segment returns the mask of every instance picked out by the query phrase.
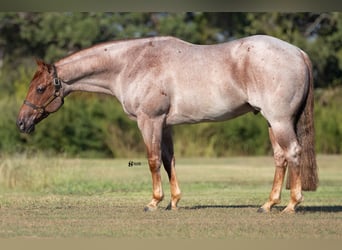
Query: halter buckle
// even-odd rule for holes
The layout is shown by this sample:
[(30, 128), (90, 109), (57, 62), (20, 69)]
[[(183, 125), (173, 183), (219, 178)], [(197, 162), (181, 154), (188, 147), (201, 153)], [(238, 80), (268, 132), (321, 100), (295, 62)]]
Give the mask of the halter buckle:
[(61, 86), (61, 80), (59, 78), (55, 77), (53, 80), (53, 83), (56, 90), (60, 90)]

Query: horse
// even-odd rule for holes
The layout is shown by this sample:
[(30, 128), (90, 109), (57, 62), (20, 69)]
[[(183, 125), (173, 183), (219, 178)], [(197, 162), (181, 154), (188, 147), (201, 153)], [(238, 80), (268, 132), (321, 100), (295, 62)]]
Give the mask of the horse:
[(307, 53), (295, 46), (274, 37), (263, 35), (255, 35), (219, 44), (209, 45), (197, 45), (169, 36), (153, 37), (104, 42), (79, 51), (65, 57), (52, 64), (37, 59), (38, 68), (30, 84), (26, 98), (20, 109), (17, 120), (17, 125), (21, 132), (29, 133), (33, 132), (36, 124), (61, 107), (66, 96), (75, 91), (82, 91), (108, 94), (117, 98), (128, 117), (136, 121), (146, 147), (148, 163), (152, 178), (152, 200), (144, 207), (145, 211), (155, 211), (164, 197), (160, 171), (162, 164), (167, 173), (170, 185), (171, 199), (166, 209), (176, 210), (181, 194), (176, 174), (172, 132), (172, 125), (229, 120), (249, 112), (260, 113), (267, 120), (270, 140), (273, 150), (275, 169), (273, 184), (268, 200), (259, 208), (258, 212), (270, 212), (273, 206), (280, 203), (282, 187), (287, 168), (288, 174), (286, 189), (290, 189), (290, 200), (282, 212), (287, 213), (294, 213), (298, 204), (303, 201), (302, 191), (315, 191), (318, 185), (318, 179), (314, 145), (313, 94), (313, 84), (312, 65)]

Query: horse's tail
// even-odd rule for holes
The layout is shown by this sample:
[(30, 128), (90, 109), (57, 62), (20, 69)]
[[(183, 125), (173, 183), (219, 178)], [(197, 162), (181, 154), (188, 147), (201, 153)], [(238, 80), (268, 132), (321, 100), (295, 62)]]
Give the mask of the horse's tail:
[[(308, 78), (309, 84), (306, 99), (305, 98), (300, 111), (299, 110), (298, 119), (296, 125), (296, 132), (298, 141), (302, 149), (300, 159), (300, 171), (302, 186), (302, 190), (307, 191), (316, 191), (318, 184), (318, 172), (315, 154), (315, 141), (314, 118), (314, 93), (313, 82), (312, 65), (310, 60), (306, 53), (302, 52), (305, 63), (307, 67), (309, 80)], [(290, 182), (288, 177), (287, 182), (286, 188), (289, 189), (290, 187)]]

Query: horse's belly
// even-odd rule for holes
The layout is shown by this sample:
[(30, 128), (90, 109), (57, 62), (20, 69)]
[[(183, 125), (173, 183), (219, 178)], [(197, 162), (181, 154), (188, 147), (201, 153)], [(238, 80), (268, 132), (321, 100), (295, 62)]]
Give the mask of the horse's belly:
[(194, 103), (195, 102), (184, 103), (183, 105), (171, 106), (170, 112), (167, 116), (166, 122), (168, 125), (172, 125), (186, 123), (196, 123), (208, 121), (219, 121), (228, 120), (249, 112), (253, 110), (251, 106), (247, 103), (243, 103), (229, 104), (225, 103), (225, 105), (219, 104), (218, 102), (214, 102), (209, 105), (207, 101)]

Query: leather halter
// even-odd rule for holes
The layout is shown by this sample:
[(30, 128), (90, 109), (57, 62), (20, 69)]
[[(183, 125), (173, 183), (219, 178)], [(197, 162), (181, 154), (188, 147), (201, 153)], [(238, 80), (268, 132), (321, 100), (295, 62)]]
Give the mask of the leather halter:
[[(47, 113), (45, 109), (50, 104), (58, 97), (60, 97), (60, 90), (62, 86), (61, 83), (61, 79), (59, 79), (57, 75), (57, 71), (55, 65), (52, 65), (53, 67), (54, 72), (53, 77), (54, 75), (53, 82), (53, 83), (55, 90), (52, 96), (49, 97), (49, 98), (43, 105), (39, 106), (32, 103), (26, 100), (24, 100), (24, 104), (28, 106), (42, 114)], [(62, 99), (61, 97), (62, 105), (64, 102), (63, 97)]]

